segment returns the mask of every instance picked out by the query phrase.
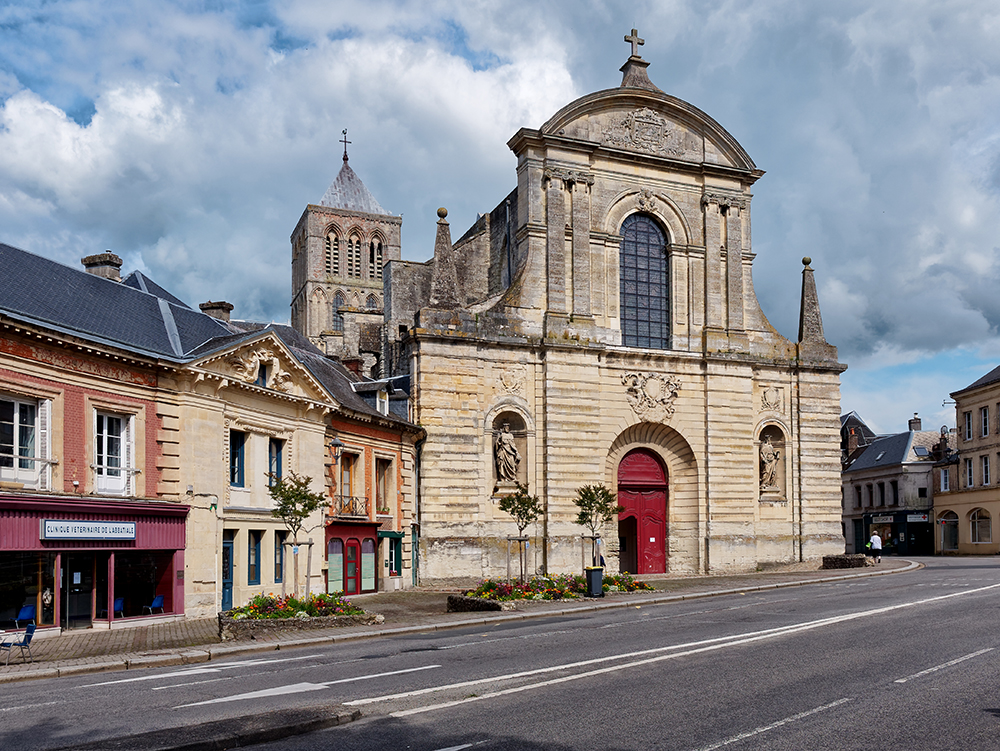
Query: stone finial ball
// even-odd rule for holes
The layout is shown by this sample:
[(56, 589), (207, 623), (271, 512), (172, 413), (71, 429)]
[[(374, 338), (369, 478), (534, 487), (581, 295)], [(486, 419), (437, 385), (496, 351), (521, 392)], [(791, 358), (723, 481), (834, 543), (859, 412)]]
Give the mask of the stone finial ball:
[(443, 219), (447, 216), (448, 212), (446, 208), (442, 207), (437, 210), (437, 214), (439, 218)]
[(802, 262), (804, 266), (809, 266), (811, 263), (811, 257), (807, 256), (802, 258)]

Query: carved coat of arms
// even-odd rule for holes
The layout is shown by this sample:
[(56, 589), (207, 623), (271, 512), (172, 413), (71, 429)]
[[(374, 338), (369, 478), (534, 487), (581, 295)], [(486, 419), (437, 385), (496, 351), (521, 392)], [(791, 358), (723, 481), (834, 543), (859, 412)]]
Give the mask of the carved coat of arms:
[(603, 144), (665, 156), (678, 156), (686, 152), (697, 151), (697, 145), (691, 142), (692, 136), (681, 129), (673, 125), (666, 119), (647, 107), (629, 113), (603, 132)]
[(681, 385), (679, 380), (673, 377), (654, 374), (627, 373), (622, 376), (621, 381), (626, 388), (626, 397), (635, 414), (644, 420), (662, 421), (672, 416), (675, 410), (674, 403)]

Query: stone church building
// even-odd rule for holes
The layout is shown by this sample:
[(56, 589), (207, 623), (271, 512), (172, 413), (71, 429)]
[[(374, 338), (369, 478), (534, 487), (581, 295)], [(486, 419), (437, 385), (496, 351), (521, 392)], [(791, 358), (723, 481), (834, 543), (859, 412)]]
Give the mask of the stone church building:
[[(758, 305), (752, 282), (751, 189), (763, 173), (735, 139), (707, 114), (653, 86), (634, 31), (620, 86), (587, 95), (563, 107), (538, 129), (521, 129), (507, 143), (517, 157), (517, 187), (453, 244), (445, 210), (440, 209), (434, 258), (424, 264), (399, 260), (397, 236), (384, 229), (384, 374), (412, 377), (413, 420), (428, 432), (419, 456), (419, 566), (424, 582), (505, 575), (510, 536), (518, 532), (510, 516), (498, 509), (498, 499), (521, 483), (545, 505), (542, 517), (528, 529), (530, 567), (540, 572), (579, 572), (584, 544), (573, 501), (580, 486), (600, 483), (615, 491), (623, 510), (603, 531), (603, 553), (609, 569), (637, 573), (734, 571), (840, 553), (839, 373), (836, 348), (825, 341), (810, 261), (803, 259), (799, 340), (787, 340), (772, 327)], [(331, 230), (342, 244), (351, 231), (338, 209), (309, 206), (298, 229), (314, 274)], [(308, 304), (324, 285), (305, 283), (293, 306)], [(365, 244), (376, 229), (358, 223), (358, 235)], [(389, 221), (373, 210), (365, 219)]]

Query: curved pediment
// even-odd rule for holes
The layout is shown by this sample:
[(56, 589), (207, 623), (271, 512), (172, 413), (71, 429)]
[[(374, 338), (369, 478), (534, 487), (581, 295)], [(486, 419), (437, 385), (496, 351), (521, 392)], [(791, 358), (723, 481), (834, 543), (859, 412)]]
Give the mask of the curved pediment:
[(545, 123), (540, 130), (541, 135), (593, 143), (608, 149), (701, 164), (708, 164), (750, 173), (754, 179), (763, 174), (735, 138), (707, 114), (686, 102), (661, 92), (630, 88), (617, 88), (597, 92), (578, 99), (564, 107)]

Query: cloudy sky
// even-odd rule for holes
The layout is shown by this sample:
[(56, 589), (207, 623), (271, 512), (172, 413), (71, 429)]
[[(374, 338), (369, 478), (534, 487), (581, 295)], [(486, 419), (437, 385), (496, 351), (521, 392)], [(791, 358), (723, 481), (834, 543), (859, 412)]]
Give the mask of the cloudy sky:
[(288, 321), (290, 296), (290, 234), (307, 202), (318, 202), (341, 166), (341, 130), (349, 129), (351, 164), (386, 210), (403, 215), (403, 257), (420, 261), (431, 255), (437, 206), (448, 206), (455, 238), (515, 186), (514, 160), (505, 143), (519, 127), (538, 127), (561, 106), (588, 92), (616, 86), (629, 49), (621, 38), (638, 26), (653, 83), (709, 113), (737, 138), (766, 175), (754, 187), (755, 284), (764, 312), (786, 337), (796, 335), (802, 255), (814, 258), (826, 333), (850, 368), (843, 376), (843, 411), (856, 410), (879, 432), (901, 431), (915, 410), (931, 430), (954, 422), (954, 409), (941, 401), (1000, 363), (1000, 16), (996, 0), (840, 0), (835, 3), (771, 0), (626, 2), (309, 0), (218, 2), (67, 0), (0, 2), (0, 241), (76, 266), (82, 256), (109, 249), (194, 305), (209, 298), (230, 300), (240, 317)]

